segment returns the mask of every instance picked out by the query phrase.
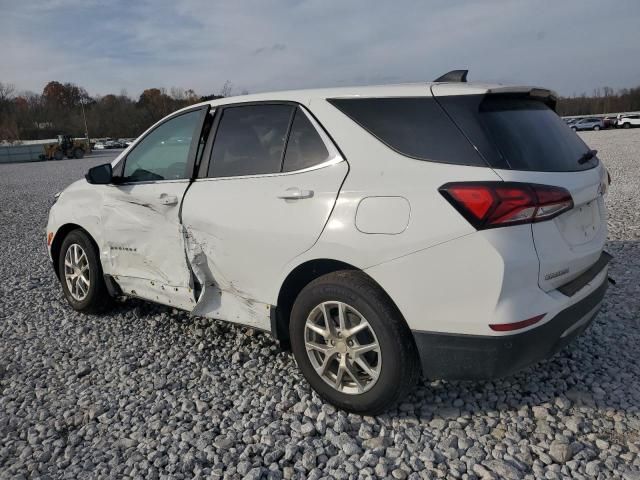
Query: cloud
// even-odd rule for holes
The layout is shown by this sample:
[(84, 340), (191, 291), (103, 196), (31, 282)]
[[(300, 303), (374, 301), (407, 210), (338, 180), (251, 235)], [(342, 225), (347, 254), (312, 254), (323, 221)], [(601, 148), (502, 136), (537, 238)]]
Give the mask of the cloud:
[(640, 1), (621, 0), (604, 8), (600, 0), (537, 1), (499, 0), (453, 2), (445, 1), (398, 0), (393, 2), (296, 0), (279, 1), (139, 0), (135, 2), (116, 0), (107, 4), (94, 0), (37, 0), (30, 2), (0, 1), (0, 81), (14, 83), (18, 88), (39, 91), (50, 80), (71, 81), (86, 87), (91, 94), (117, 92), (124, 88), (135, 96), (145, 88), (179, 86), (207, 94), (217, 92), (228, 78), (239, 90), (260, 91), (293, 88), (431, 80), (453, 68), (470, 68), (469, 79), (534, 84), (551, 87), (563, 94), (578, 93), (606, 85), (616, 88), (638, 84), (640, 77), (640, 62), (636, 61), (640, 39)]

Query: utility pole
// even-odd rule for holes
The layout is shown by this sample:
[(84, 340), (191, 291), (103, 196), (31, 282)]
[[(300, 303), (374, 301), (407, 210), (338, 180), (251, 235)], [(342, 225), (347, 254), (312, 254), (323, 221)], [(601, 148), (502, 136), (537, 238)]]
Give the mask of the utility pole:
[(85, 136), (87, 145), (86, 146), (88, 150), (88, 152), (91, 152), (91, 144), (89, 136), (87, 122), (84, 105), (85, 99), (86, 98), (81, 98), (80, 100), (83, 118), (84, 122), (85, 130)]
[(85, 133), (85, 137), (89, 143), (90, 144), (89, 134), (88, 133), (88, 129), (85, 111), (84, 106), (84, 99), (81, 99), (80, 101), (82, 110), (83, 120), (84, 118)]

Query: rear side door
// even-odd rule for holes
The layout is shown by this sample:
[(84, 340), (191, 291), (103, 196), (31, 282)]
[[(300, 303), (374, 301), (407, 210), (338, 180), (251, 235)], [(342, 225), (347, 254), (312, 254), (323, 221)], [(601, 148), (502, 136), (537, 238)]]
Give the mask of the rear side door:
[(228, 106), (217, 112), (214, 137), (208, 165), (190, 188), (183, 205), (183, 222), (192, 245), (188, 254), (194, 261), (196, 276), (204, 261), (205, 282), (220, 290), (223, 306), (215, 314), (220, 318), (237, 322), (237, 317), (224, 309), (225, 296), (234, 296), (252, 302), (257, 301), (268, 305), (275, 303), (272, 292), (277, 291), (274, 281), (290, 261), (311, 247), (319, 237), (329, 217), (348, 169), (348, 165), (317, 122), (303, 107), (289, 103), (260, 103)]
[(126, 294), (189, 309), (195, 304), (189, 268), (184, 254), (184, 242), (180, 220), (180, 206), (194, 169), (194, 159), (200, 145), (200, 134), (207, 107), (184, 112), (169, 118), (145, 135), (115, 168), (116, 183), (105, 187), (101, 215), (105, 250), (102, 255), (105, 272), (111, 274)]

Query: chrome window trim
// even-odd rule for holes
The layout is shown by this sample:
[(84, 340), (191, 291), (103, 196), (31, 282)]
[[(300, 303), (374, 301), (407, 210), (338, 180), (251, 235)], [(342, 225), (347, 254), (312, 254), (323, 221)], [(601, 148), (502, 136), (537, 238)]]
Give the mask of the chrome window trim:
[(217, 177), (210, 177), (196, 178), (193, 182), (208, 181), (233, 180), (238, 179), (245, 179), (258, 178), (273, 177), (286, 176), (304, 173), (335, 165), (345, 161), (338, 153), (336, 156), (322, 163), (303, 169), (287, 172), (280, 172), (264, 174), (258, 174), (237, 176)]

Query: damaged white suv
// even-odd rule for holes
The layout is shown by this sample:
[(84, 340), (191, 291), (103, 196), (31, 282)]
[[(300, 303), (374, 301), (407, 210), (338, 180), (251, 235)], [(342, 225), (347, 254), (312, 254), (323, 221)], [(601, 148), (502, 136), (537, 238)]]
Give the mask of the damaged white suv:
[(506, 375), (553, 354), (586, 329), (598, 311), (607, 287), (606, 214), (603, 196), (608, 186), (608, 173), (597, 157), (554, 112), (555, 95), (546, 89), (465, 83), (466, 73), (453, 73), (429, 84), (313, 90), (251, 95), (208, 102), (180, 110), (154, 125), (111, 163), (92, 168), (84, 178), (63, 191), (51, 209), (47, 231), (49, 252), (69, 304), (79, 312), (104, 310), (114, 296), (136, 297), (187, 310), (192, 314), (244, 324), (269, 332), (291, 351), (310, 385), (327, 400), (348, 411), (377, 414), (402, 397), (423, 375), (430, 378), (478, 379)]

